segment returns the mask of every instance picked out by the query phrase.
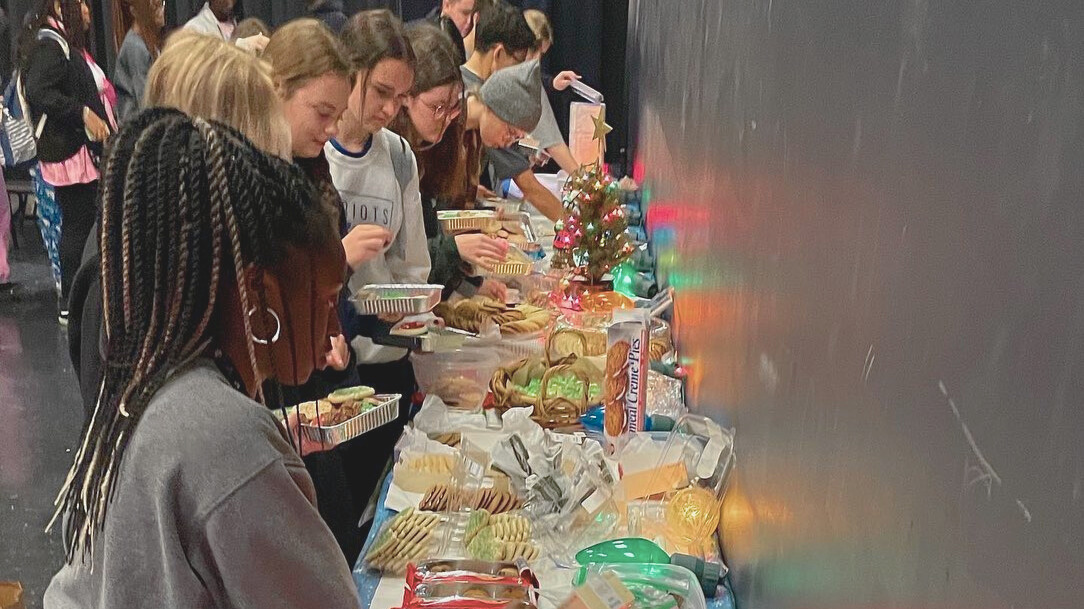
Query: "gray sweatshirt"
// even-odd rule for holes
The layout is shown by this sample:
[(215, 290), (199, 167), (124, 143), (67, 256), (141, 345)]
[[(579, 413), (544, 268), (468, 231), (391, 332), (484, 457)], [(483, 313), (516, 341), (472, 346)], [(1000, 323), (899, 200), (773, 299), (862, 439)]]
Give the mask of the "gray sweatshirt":
[(303, 464), (267, 409), (232, 388), (212, 363), (202, 360), (196, 367), (170, 380), (153, 398), (132, 437), (122, 463), (115, 494), (88, 561), (64, 566), (52, 581), (43, 599), (46, 609), (121, 609), (155, 607), (184, 608), (226, 608), (357, 609), (360, 605), (352, 575), (332, 535), (317, 513), (312, 482)]
[(136, 115), (142, 107), (142, 102), (148, 74), (153, 59), (142, 37), (133, 30), (129, 30), (126, 35), (118, 52), (112, 81), (117, 93), (116, 121), (121, 123)]

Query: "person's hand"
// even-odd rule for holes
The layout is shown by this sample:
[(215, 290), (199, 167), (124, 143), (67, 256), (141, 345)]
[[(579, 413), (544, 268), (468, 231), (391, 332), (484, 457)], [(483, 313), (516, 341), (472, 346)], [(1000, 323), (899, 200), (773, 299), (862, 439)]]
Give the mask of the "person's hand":
[(325, 356), (326, 360), (327, 366), (337, 371), (343, 371), (349, 366), (350, 360), (349, 346), (344, 336), (341, 334), (330, 338), (331, 347)]
[(387, 247), (391, 240), (391, 233), (382, 227), (369, 224), (358, 224), (341, 241), (346, 254), (346, 260), (351, 269), (356, 270), (364, 263), (376, 257)]
[(496, 264), (504, 260), (508, 250), (508, 241), (480, 233), (456, 235), (455, 241), (460, 257), (465, 261), (471, 264), (489, 270)]
[(505, 303), (508, 295), (508, 288), (504, 283), (494, 279), (486, 278), (479, 287), (477, 291), (478, 295), (489, 297), (501, 303)]
[(483, 185), (479, 184), (477, 188), (476, 198), (486, 199), (487, 198), (496, 198), (498, 195), (493, 191)]
[(94, 142), (102, 142), (106, 140), (111, 132), (108, 124), (88, 107), (84, 107), (83, 112), (83, 120), (89, 139)]
[(235, 40), (235, 45), (243, 50), (247, 51), (254, 54), (259, 55), (263, 52), (269, 41), (269, 38), (261, 34), (257, 34), (252, 36)]
[(297, 408), (292, 407), (287, 407), (286, 430), (290, 438), (291, 444), (295, 445), (300, 438), (300, 455), (308, 455), (313, 453), (326, 451), (332, 448), (331, 444), (326, 445), (320, 442), (312, 440), (306, 435), (304, 431), (299, 429), (298, 416)]
[(581, 79), (581, 76), (570, 70), (560, 72), (560, 73), (555, 76), (552, 84), (555, 90), (562, 91), (569, 87), (573, 82)]

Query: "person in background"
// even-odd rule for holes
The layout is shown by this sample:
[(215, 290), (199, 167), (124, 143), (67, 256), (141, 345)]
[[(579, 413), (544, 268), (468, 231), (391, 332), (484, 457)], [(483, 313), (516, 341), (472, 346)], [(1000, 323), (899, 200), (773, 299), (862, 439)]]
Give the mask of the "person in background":
[(322, 22), (330, 31), (336, 35), (340, 34), (347, 18), (344, 12), (342, 0), (307, 0), (309, 16)]
[(184, 29), (192, 30), (207, 35), (217, 37), (225, 41), (230, 41), (237, 24), (234, 13), (237, 0), (208, 0), (197, 14), (184, 24)]
[(184, 29), (190, 30), (231, 42), (244, 49), (258, 55), (262, 52), (268, 41), (268, 36), (260, 33), (245, 37), (234, 36), (238, 25), (235, 15), (237, 11), (238, 0), (209, 0), (196, 15), (184, 25)]
[[(467, 92), (477, 92), (488, 78), (498, 70), (525, 62), (530, 51), (536, 46), (535, 38), (521, 11), (502, 3), (481, 12), (476, 30), (475, 51), (461, 69)], [(522, 130), (516, 138), (503, 138), (507, 142), (502, 147), (486, 147), (483, 174), (488, 180), (490, 188), (497, 189), (503, 180), (511, 178), (523, 193), (525, 199), (547, 218), (555, 221), (561, 217), (563, 207), (559, 199), (539, 182), (526, 155), (517, 147), (517, 142), (536, 126), (532, 125), (530, 129)], [(539, 88), (539, 99), (543, 95)]]
[(117, 56), (112, 80), (117, 91), (116, 120), (122, 122), (134, 116), (142, 107), (142, 99), (146, 84), (147, 75), (154, 60), (160, 52), (164, 21), (164, 0), (114, 0), (112, 5), (114, 41)]
[[(528, 136), (537, 144), (539, 151), (544, 150), (558, 165), (564, 171), (571, 174), (579, 168), (580, 164), (573, 156), (558, 127), (548, 96), (543, 89), (542, 100), (542, 116), (537, 127)], [(551, 23), (545, 13), (536, 9), (524, 10), (524, 16), (536, 38), (536, 45), (528, 55), (528, 59), (540, 60), (553, 45), (553, 31)], [(553, 87), (558, 90), (563, 90), (580, 77), (574, 71), (563, 71), (553, 79)]]
[[(332, 181), (323, 145), (338, 132), (337, 124), (346, 107), (353, 84), (354, 73), (341, 43), (323, 24), (314, 19), (299, 19), (285, 24), (272, 35), (262, 57), (271, 65), (276, 91), (282, 100), (285, 117), (291, 128), (293, 160), (302, 168), (321, 196), (321, 202), (331, 216), (336, 218), (349, 268), (356, 268), (380, 254), (391, 238), (388, 229), (371, 224), (359, 224), (346, 234), (344, 205)], [(369, 497), (353, 497), (342, 461), (349, 451), (346, 446), (329, 451), (302, 455), (313, 481), (320, 515), (332, 531), (349, 565), (354, 565), (364, 541), (357, 525)], [(342, 335), (332, 339), (335, 348), (329, 356), (329, 370), (316, 372), (307, 384), (299, 387), (283, 387), (286, 405), (321, 398), (339, 387), (358, 384), (356, 362)], [(340, 312), (350, 305), (344, 291), (340, 296)], [(360, 438), (351, 442), (364, 444), (367, 440)]]
[(477, 31), (477, 26), (481, 13), (485, 11), (493, 8), (499, 4), (504, 4), (507, 0), (475, 0), (473, 20), (473, 26), (469, 33), (463, 36), (464, 57), (468, 59), (472, 56), (475, 46), (475, 39)]
[(437, 210), (473, 208), (477, 183), (471, 184), (466, 168), (468, 156), (477, 167), (480, 150), (475, 137), (465, 142), (462, 115), (463, 90), (457, 51), (451, 39), (434, 25), (412, 24), (407, 33), (416, 59), (413, 87), (391, 128), (408, 141), (417, 158), (426, 233), (432, 267), (428, 282), (445, 286), (445, 298), (455, 291), (467, 296), (479, 293), (502, 300), (507, 296), (505, 286), (499, 281), (468, 276), (469, 265), (486, 269), (505, 258), (508, 242), (478, 233), (450, 236), (443, 234), (437, 220)]
[[(102, 196), (101, 269), (107, 359), (100, 396), (59, 496), (55, 520), (62, 528), (66, 560), (44, 594), (44, 606), (53, 609), (170, 607), (360, 609), (355, 583), (317, 509), (311, 480), (293, 444), (300, 442), (295, 415), (284, 430), (262, 401), (264, 381), (303, 384), (313, 371), (324, 367), (329, 338), (340, 332), (334, 305), (342, 284), (344, 258), (338, 236), (304, 173), (284, 159), (264, 153), (235, 129), (171, 109), (153, 108), (128, 121), (109, 148)], [(275, 113), (258, 118), (269, 125), (260, 129), (279, 134), (276, 153), (289, 155), (289, 133), (266, 71), (261, 93)]]
[[(11, 213), (9, 197), (3, 175), (0, 173), (0, 217), (0, 289), (6, 289), (11, 287), (9, 282), (10, 274), (10, 269), (8, 261), (8, 241), (10, 237), (11, 225)], [(5, 88), (13, 70), (11, 58), (11, 41), (10, 22), (5, 11), (0, 7), (0, 85)]]
[(95, 220), (99, 175), (96, 158), (101, 154), (102, 144), (115, 128), (112, 109), (116, 101), (115, 89), (85, 48), (86, 33), (90, 26), (90, 9), (84, 0), (43, 0), (29, 21), (20, 46), (23, 80), (30, 121), (38, 128), (37, 148), (42, 179), (53, 187), (62, 220), (59, 250), (61, 273), (61, 299), (58, 319), (63, 326), (68, 323), (68, 298), (72, 281), (80, 265), (83, 249)]
[(11, 21), (6, 11), (0, 7), (0, 87), (6, 88), (8, 82), (12, 75), (14, 67), (12, 60), (12, 53)]
[(0, 172), (0, 206), (0, 289), (5, 289), (10, 288), (10, 278), (11, 274), (8, 259), (8, 241), (10, 236), (11, 226), (11, 216), (10, 203), (3, 174)]
[(271, 28), (261, 19), (254, 17), (248, 17), (239, 22), (233, 32), (230, 41), (235, 43), (240, 40), (256, 36), (261, 36), (269, 39), (272, 34)]
[(458, 52), (459, 64), (465, 63), (467, 57), (466, 51), (463, 40), (465, 36), (470, 35), (474, 27), (476, 13), (475, 0), (441, 0), (440, 4), (427, 15), (425, 19), (442, 30), (450, 38)]

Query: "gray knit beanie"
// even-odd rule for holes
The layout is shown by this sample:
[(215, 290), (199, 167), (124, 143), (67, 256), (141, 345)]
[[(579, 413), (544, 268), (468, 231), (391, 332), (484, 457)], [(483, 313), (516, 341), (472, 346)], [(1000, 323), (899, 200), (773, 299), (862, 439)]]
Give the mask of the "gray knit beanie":
[(496, 71), (485, 81), (480, 90), (481, 99), (486, 106), (502, 120), (526, 132), (533, 131), (541, 118), (542, 112), (541, 100), (542, 90), (539, 61), (532, 60)]

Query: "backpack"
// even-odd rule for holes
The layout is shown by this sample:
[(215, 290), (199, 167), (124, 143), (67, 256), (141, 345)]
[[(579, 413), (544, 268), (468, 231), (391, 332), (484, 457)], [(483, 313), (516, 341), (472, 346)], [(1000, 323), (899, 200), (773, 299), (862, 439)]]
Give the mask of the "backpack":
[[(5, 167), (14, 168), (26, 166), (36, 159), (36, 146), (35, 141), (42, 133), (47, 117), (44, 113), (35, 126), (31, 122), (26, 100), (21, 71), (16, 70), (3, 93), (2, 110), (0, 118), (0, 162)], [(54, 41), (60, 46), (66, 60), (70, 60), (70, 48), (68, 43), (58, 32), (44, 28), (37, 31), (37, 40), (41, 41), (47, 39)]]
[(20, 168), (34, 161), (36, 157), (36, 146), (33, 132), (18, 90), (21, 78), (17, 71), (11, 79), (4, 91), (0, 107), (0, 163), (3, 167), (12, 168)]
[(399, 147), (392, 144), (388, 146), (395, 176), (401, 191), (405, 191), (408, 184), (413, 176), (414, 170), (412, 159), (412, 152), (405, 139), (400, 136), (396, 136), (399, 143)]

